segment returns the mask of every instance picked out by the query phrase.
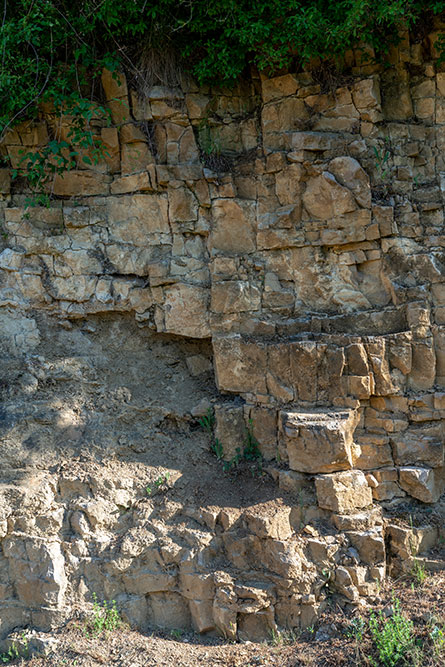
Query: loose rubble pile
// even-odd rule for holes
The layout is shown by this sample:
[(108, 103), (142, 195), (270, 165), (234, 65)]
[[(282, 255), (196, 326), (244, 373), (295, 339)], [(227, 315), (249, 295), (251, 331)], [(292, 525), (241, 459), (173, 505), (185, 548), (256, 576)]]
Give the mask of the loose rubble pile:
[[(269, 78), (255, 74), (232, 90), (200, 89), (185, 77), (181, 88), (150, 87), (143, 97), (105, 70), (101, 81), (113, 121), (110, 128), (98, 120), (94, 128), (108, 152), (98, 164), (83, 163), (51, 183), (51, 207), (26, 207), (26, 183), (0, 168), (2, 237), (0, 257), (0, 343), (4, 369), (1, 385), (2, 469), (0, 483), (0, 638), (26, 623), (43, 629), (57, 625), (90, 600), (93, 591), (116, 602), (129, 623), (143, 629), (152, 625), (222, 632), (226, 637), (260, 639), (278, 628), (311, 626), (329, 594), (336, 593), (352, 604), (377, 594), (388, 567), (399, 572), (444, 537), (443, 528), (425, 520), (404, 526), (389, 517), (395, 508), (405, 506), (415, 515), (426, 502), (439, 517), (444, 489), (445, 349), (444, 205), (445, 197), (445, 66), (436, 66), (435, 31), (422, 44), (405, 41), (391, 53), (392, 68), (360, 64), (359, 52), (346, 54), (347, 75), (324, 88), (318, 69)], [(194, 478), (207, 481), (208, 442), (195, 423), (211, 405), (215, 415), (215, 435), (228, 462), (244, 447), (249, 422), (275, 490), (262, 500), (260, 478), (257, 499), (243, 506), (174, 495), (193, 458), (199, 465)], [(0, 149), (17, 168), (23, 153), (44, 146), (55, 133), (67, 138), (71, 120), (44, 113), (39, 121), (22, 123), (9, 131)]]

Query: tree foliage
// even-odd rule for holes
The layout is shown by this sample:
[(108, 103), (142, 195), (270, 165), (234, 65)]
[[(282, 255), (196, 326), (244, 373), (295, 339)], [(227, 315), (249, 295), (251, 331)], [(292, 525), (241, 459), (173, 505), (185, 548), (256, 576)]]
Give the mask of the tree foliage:
[(378, 56), (384, 56), (391, 43), (396, 43), (402, 28), (415, 29), (436, 15), (445, 15), (445, 0), (286, 0), (73, 0), (3, 0), (3, 9), (0, 5), (0, 136), (17, 121), (36, 115), (43, 104), (51, 103), (53, 109), (69, 113), (81, 123), (88, 124), (92, 101), (100, 99), (99, 75), (104, 65), (112, 70), (137, 68), (137, 55), (151, 48), (161, 60), (167, 47), (175, 50), (184, 67), (189, 69), (199, 82), (231, 83), (237, 79), (249, 64), (275, 71), (296, 61), (302, 64), (315, 57), (330, 58), (343, 53), (358, 42), (365, 43), (374, 48)]

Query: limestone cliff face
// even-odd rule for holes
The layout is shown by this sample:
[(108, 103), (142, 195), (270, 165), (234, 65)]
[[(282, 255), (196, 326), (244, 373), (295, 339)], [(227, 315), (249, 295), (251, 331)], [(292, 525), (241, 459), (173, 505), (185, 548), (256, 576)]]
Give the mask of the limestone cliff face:
[[(432, 525), (406, 532), (382, 518), (382, 510), (411, 504), (421, 514), (424, 502), (440, 513), (444, 488), (445, 342), (444, 204), (445, 200), (445, 72), (436, 67), (434, 49), (421, 56), (416, 44), (404, 44), (394, 55), (391, 69), (350, 64), (352, 75), (324, 90), (313, 72), (250, 79), (231, 91), (203, 91), (187, 80), (181, 89), (153, 87), (143, 99), (104, 71), (102, 83), (114, 125), (95, 129), (107, 146), (107, 157), (94, 167), (83, 163), (50, 185), (54, 198), (49, 208), (25, 207), (26, 186), (0, 169), (2, 248), (0, 254), (0, 341), (4, 365), (0, 497), (0, 637), (25, 622), (48, 628), (85, 603), (93, 591), (116, 599), (133, 624), (193, 625), (200, 631), (217, 629), (229, 636), (261, 637), (275, 627), (309, 625), (324, 597), (327, 570), (331, 587), (351, 601), (376, 593), (390, 555), (396, 563), (413, 557), (409, 545), (432, 546), (440, 531)], [(227, 504), (202, 490), (190, 499), (192, 479), (212, 480), (204, 470), (190, 471), (192, 459), (204, 466), (206, 441), (192, 420), (204, 413), (209, 399), (215, 407), (217, 437), (229, 461), (243, 445), (248, 419), (276, 485), (246, 502), (239, 496)], [(9, 132), (2, 147), (17, 167), (22, 153), (46, 143), (56, 121), (49, 115), (37, 122), (21, 124)], [(160, 481), (171, 493), (151, 497), (153, 484)], [(386, 553), (384, 535), (391, 535), (391, 554)]]

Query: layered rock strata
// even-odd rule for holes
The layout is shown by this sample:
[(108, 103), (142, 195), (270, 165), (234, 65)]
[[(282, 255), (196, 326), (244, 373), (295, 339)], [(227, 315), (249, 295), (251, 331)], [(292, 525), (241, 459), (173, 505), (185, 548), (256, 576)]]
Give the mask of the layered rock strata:
[[(439, 540), (441, 530), (433, 524), (403, 528), (384, 516), (398, 506), (420, 514), (426, 503), (440, 516), (444, 489), (445, 343), (444, 209), (445, 193), (445, 72), (436, 59), (433, 33), (421, 45), (406, 40), (392, 54), (392, 68), (360, 64), (359, 52), (347, 54), (348, 74), (326, 90), (312, 71), (267, 78), (255, 74), (232, 90), (203, 90), (185, 78), (181, 88), (151, 87), (143, 98), (105, 71), (101, 80), (114, 123), (93, 128), (108, 149), (103, 161), (88, 166), (81, 158), (73, 171), (53, 178), (51, 207), (27, 207), (27, 184), (0, 169), (2, 237), (0, 297), (1, 349), (3, 363), (2, 468), (0, 515), (0, 636), (28, 623), (45, 629), (59, 623), (96, 593), (117, 600), (126, 619), (138, 626), (194, 627), (201, 632), (218, 630), (229, 637), (260, 638), (279, 628), (311, 625), (329, 590), (354, 603), (376, 593), (388, 566), (398, 569)], [(185, 437), (199, 460), (208, 444), (195, 426), (210, 404), (216, 413), (215, 433), (227, 461), (243, 448), (249, 423), (276, 486), (243, 506), (184, 499), (178, 479), (189, 474), (179, 451)], [(49, 113), (9, 131), (0, 149), (17, 168), (24, 153), (43, 147), (55, 132), (69, 133), (69, 118), (56, 119)]]

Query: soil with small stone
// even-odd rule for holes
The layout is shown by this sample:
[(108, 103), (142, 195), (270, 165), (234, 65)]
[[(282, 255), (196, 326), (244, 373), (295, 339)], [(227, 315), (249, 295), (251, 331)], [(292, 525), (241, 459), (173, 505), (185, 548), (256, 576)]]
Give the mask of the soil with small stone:
[[(73, 620), (57, 633), (39, 636), (47, 648), (47, 656), (35, 655), (28, 659), (19, 660), (17, 664), (33, 667), (61, 667), (65, 665), (80, 667), (98, 667), (103, 664), (127, 667), (160, 666), (191, 667), (197, 665), (224, 665), (228, 667), (253, 667), (257, 665), (272, 665), (286, 667), (309, 666), (318, 667), (329, 666), (336, 667), (354, 665), (380, 665), (368, 626), (370, 614), (382, 612), (389, 619), (394, 609), (394, 600), (399, 599), (404, 614), (414, 622), (414, 653), (398, 664), (432, 667), (440, 667), (445, 664), (445, 572), (428, 575), (422, 586), (418, 587), (410, 576), (394, 581), (389, 581), (382, 591), (380, 605), (347, 611), (338, 605), (336, 597), (332, 597), (325, 613), (321, 616), (317, 625), (294, 637), (281, 635), (263, 643), (230, 643), (222, 639), (176, 631), (144, 635), (126, 628), (121, 628), (94, 638), (85, 636), (85, 617)], [(360, 642), (351, 635), (351, 623), (360, 616), (365, 620), (365, 630)]]

